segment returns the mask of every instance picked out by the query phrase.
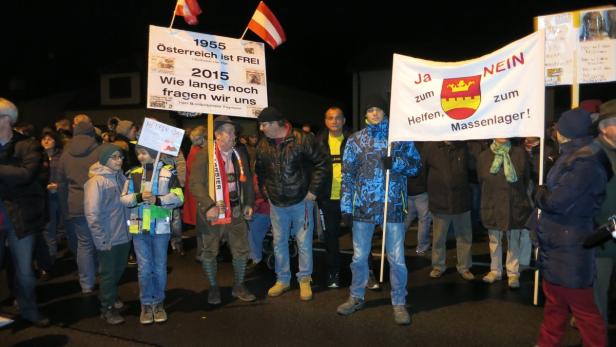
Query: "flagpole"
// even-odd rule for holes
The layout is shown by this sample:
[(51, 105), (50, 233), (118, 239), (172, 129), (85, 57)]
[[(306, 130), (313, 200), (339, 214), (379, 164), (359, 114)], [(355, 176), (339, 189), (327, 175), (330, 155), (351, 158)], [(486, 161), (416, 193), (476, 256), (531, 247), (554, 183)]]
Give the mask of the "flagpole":
[[(534, 274), (534, 280), (533, 303), (534, 307), (539, 305), (538, 301), (539, 291), (539, 283), (540, 275), (538, 265), (537, 267), (539, 252), (539, 246), (535, 251), (535, 266), (536, 268)], [(543, 185), (544, 157), (544, 144), (545, 134), (540, 137), (539, 170), (538, 185)], [(541, 211), (539, 208), (537, 211), (537, 224), (541, 216)]]
[(243, 38), (247, 32), (248, 28), (248, 26), (247, 26), (244, 31), (241, 37), (240, 36), (240, 40), (243, 40)]
[[(379, 282), (383, 283), (384, 267), (385, 252), (386, 238), (387, 226), (388, 204), (389, 185), (390, 175), (390, 171), (389, 167), (386, 171), (385, 186), (385, 191), (384, 214), (384, 218), (382, 232), (383, 232), (382, 239), (381, 261), (380, 268), (380, 275)], [(391, 157), (391, 144), (388, 139), (387, 157)]]
[(176, 5), (173, 10), (173, 14), (172, 19), (170, 24), (169, 29), (172, 29), (172, 27), (174, 23), (176, 16), (177, 3), (176, 1)]
[(208, 191), (211, 197), (214, 201), (216, 200), (214, 178), (214, 160), (215, 156), (214, 141), (214, 133), (213, 114), (209, 113), (207, 120), (207, 136), (208, 170)]

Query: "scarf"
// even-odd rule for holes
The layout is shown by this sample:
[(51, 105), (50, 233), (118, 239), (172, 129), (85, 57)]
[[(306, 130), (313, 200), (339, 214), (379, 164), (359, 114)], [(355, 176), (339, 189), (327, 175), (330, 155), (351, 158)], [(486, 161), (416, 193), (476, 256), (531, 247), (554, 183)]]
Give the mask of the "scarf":
[[(219, 209), (219, 214), (218, 219), (212, 222), (212, 225), (229, 224), (231, 223), (232, 215), (232, 210), (229, 195), (228, 178), (221, 152), (217, 143), (215, 145), (214, 161), (215, 199), (216, 205)], [(239, 181), (243, 183), (247, 180), (246, 176), (244, 172), (242, 160), (235, 148), (233, 148), (233, 153), (237, 159), (240, 172), (240, 176)]]
[(517, 181), (517, 175), (513, 164), (509, 155), (509, 152), (511, 148), (511, 143), (509, 142), (502, 144), (498, 144), (497, 142), (493, 142), (490, 146), (490, 148), (494, 154), (494, 159), (491, 165), (490, 170), (490, 174), (495, 174), (499, 172), (502, 164), (504, 168), (504, 174), (506, 179), (508, 183), (513, 183)]

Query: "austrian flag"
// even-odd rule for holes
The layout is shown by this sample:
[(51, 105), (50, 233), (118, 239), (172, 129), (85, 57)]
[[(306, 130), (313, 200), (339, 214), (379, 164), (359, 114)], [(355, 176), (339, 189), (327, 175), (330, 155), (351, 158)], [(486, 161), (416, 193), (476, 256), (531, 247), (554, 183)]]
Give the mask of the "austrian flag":
[(198, 21), (197, 16), (202, 13), (202, 11), (199, 5), (197, 0), (178, 0), (176, 6), (175, 15), (179, 16), (183, 16), (185, 21), (190, 25), (197, 25)]
[(251, 30), (266, 42), (274, 49), (281, 44), (286, 41), (286, 36), (282, 27), (275, 16), (262, 0), (254, 13), (247, 27)]

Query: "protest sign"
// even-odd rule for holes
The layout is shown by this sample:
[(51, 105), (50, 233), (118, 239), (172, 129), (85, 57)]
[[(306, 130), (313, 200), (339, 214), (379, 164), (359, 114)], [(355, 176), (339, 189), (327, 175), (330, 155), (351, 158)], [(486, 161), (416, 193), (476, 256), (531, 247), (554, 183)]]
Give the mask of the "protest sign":
[(173, 156), (177, 156), (179, 151), (185, 130), (162, 123), (150, 118), (145, 118), (138, 142), (139, 145), (155, 150), (162, 153), (168, 154)]
[[(616, 7), (600, 7), (589, 9), (535, 17), (536, 29), (545, 29), (545, 77), (546, 85), (568, 85), (576, 83), (592, 83), (616, 81)], [(577, 75), (573, 76), (575, 70)]]
[(154, 26), (150, 26), (147, 103), (147, 107), (152, 108), (194, 113), (205, 113), (256, 118), (261, 110), (267, 106), (267, 91), (264, 47), (262, 43)]

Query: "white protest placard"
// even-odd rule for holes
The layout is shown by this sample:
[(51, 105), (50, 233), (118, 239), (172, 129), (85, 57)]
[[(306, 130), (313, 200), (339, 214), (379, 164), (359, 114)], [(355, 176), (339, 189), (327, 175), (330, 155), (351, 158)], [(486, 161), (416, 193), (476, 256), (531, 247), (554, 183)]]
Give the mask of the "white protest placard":
[(539, 31), (485, 56), (471, 60), (459, 62), (436, 62), (395, 54), (393, 60), (391, 108), (389, 131), (389, 141), (428, 141), (461, 140), (536, 136), (543, 136), (544, 126), (543, 31)]
[(536, 28), (546, 30), (545, 45), (545, 75), (546, 85), (569, 85), (573, 83), (574, 68), (576, 70), (578, 83), (594, 83), (616, 81), (616, 7), (598, 7), (588, 9), (536, 17)]
[(233, 116), (256, 118), (261, 110), (267, 106), (266, 62), (263, 43), (154, 26), (150, 26), (148, 69), (147, 107), (151, 108), (194, 113), (208, 113)]
[(178, 155), (184, 134), (185, 130), (162, 123), (150, 118), (145, 118), (138, 141), (139, 145), (167, 154), (174, 156)]

